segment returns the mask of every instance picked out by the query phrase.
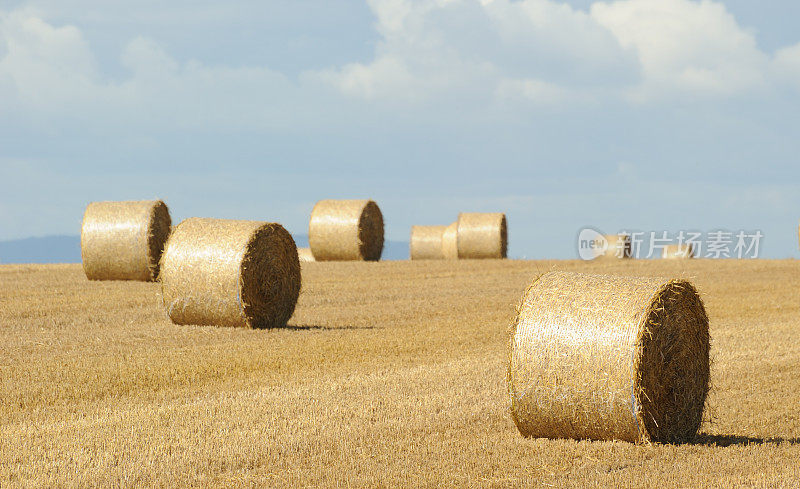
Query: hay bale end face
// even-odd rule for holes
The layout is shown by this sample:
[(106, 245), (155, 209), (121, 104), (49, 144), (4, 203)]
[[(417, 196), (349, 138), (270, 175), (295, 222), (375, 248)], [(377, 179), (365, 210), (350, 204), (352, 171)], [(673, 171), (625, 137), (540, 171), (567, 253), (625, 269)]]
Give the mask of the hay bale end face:
[(334, 261), (359, 260), (376, 261), (380, 259), (384, 242), (384, 227), (382, 214), (376, 203), (370, 200), (322, 200), (317, 203), (312, 211), (309, 226), (309, 244), (316, 261)]
[(458, 259), (476, 259), (507, 258), (507, 224), (505, 214), (501, 213), (461, 213), (458, 218), (457, 225), (457, 239)]
[(159, 275), (159, 262), (166, 242), (170, 232), (171, 220), (168, 208), (162, 200), (152, 201), (128, 201), (92, 202), (86, 207), (81, 228), (81, 252), (83, 268), (88, 280), (128, 280), (155, 281)]
[(690, 244), (676, 244), (672, 245), (663, 246), (662, 255), (662, 259), (691, 259), (695, 257), (695, 253), (694, 246)]
[(297, 250), (300, 263), (301, 262), (311, 262), (315, 261), (313, 254), (311, 252), (310, 248), (298, 248)]
[(410, 238), (410, 260), (439, 260), (444, 259), (443, 246), (443, 236), (447, 226), (412, 226)]
[(508, 380), (512, 417), (523, 436), (586, 439), (615, 439), (634, 442), (685, 442), (694, 438), (701, 423), (709, 384), (709, 336), (708, 321), (703, 304), (694, 287), (686, 281), (655, 278), (621, 277), (560, 272), (550, 272), (539, 277), (525, 292), (510, 340)]
[(211, 325), (260, 328), (280, 327), (285, 325), (293, 313), (301, 287), (300, 267), (296, 245), (292, 237), (280, 224), (249, 221), (197, 218), (190, 218), (180, 223), (170, 237), (163, 256), (161, 278), (163, 303), (171, 320), (177, 324)]
[(458, 259), (458, 248), (457, 235), (458, 223), (454, 222), (446, 227), (442, 237), (442, 253), (444, 258), (448, 260), (453, 260)]

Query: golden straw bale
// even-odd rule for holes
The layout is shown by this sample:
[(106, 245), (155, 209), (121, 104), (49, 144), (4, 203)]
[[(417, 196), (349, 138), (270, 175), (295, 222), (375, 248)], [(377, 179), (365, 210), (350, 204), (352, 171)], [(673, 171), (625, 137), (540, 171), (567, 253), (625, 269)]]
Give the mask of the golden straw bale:
[(295, 242), (289, 233), (279, 224), (262, 222), (199, 218), (190, 218), (180, 223), (170, 237), (163, 256), (161, 278), (163, 302), (169, 316), (175, 324), (187, 324), (266, 328), (284, 326), (293, 313), (299, 295), (301, 284), (300, 266)]
[(83, 268), (88, 280), (128, 280), (155, 281), (159, 274), (159, 261), (170, 231), (171, 219), (167, 206), (160, 200), (138, 201), (92, 202), (86, 207), (81, 228), (81, 252)]
[(380, 259), (384, 242), (384, 229), (382, 213), (376, 203), (370, 200), (322, 200), (317, 203), (312, 211), (309, 226), (309, 244), (316, 261), (357, 260), (376, 261)]
[(410, 260), (417, 260), (431, 259), (438, 260), (444, 259), (443, 248), (443, 235), (447, 226), (412, 226), (410, 238)]
[(600, 257), (604, 258), (627, 259), (632, 257), (631, 240), (629, 235), (625, 234), (613, 234), (609, 235), (605, 235), (604, 237), (607, 243), (607, 248)]
[(461, 213), (458, 218), (457, 225), (457, 237), (458, 259), (507, 258), (507, 224), (505, 214), (501, 213)]
[(684, 280), (624, 277), (561, 272), (549, 272), (539, 277), (526, 290), (514, 324), (510, 344), (508, 379), (512, 417), (523, 436), (586, 439), (616, 439), (634, 442), (684, 442), (694, 438), (701, 423), (709, 385), (709, 338), (708, 319), (701, 299), (693, 286)]
[(315, 261), (313, 254), (311, 252), (310, 248), (298, 248), (298, 255), (300, 262), (311, 262)]
[(662, 259), (693, 259), (695, 255), (694, 245), (685, 243), (680, 245), (678, 244), (664, 246), (662, 253)]
[(446, 227), (442, 237), (442, 253), (444, 258), (448, 260), (453, 260), (458, 259), (458, 248), (457, 235), (458, 223), (454, 222)]

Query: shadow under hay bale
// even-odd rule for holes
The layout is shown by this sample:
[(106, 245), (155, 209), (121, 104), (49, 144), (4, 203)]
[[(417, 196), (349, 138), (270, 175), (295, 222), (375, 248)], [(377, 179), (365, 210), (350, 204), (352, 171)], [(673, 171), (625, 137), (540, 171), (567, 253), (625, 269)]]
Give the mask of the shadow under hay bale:
[(709, 384), (709, 342), (708, 321), (703, 304), (694, 287), (686, 281), (655, 278), (619, 277), (550, 271), (540, 277), (525, 291), (510, 340), (508, 380), (512, 417), (523, 436), (586, 439), (616, 439), (633, 442), (685, 442), (694, 439), (701, 423)]
[(681, 245), (676, 244), (664, 246), (662, 253), (662, 259), (691, 259), (695, 257), (695, 250), (693, 245), (689, 244), (683, 244)]
[(384, 243), (384, 225), (381, 212), (376, 203), (371, 200), (322, 200), (317, 203), (312, 211), (309, 226), (309, 245), (316, 261), (355, 261), (359, 260), (376, 261), (380, 259)]
[(81, 228), (81, 253), (83, 268), (88, 280), (126, 280), (155, 281), (159, 275), (159, 262), (170, 231), (171, 220), (168, 208), (162, 200), (142, 201), (92, 202), (86, 207)]
[(170, 237), (163, 256), (161, 278), (163, 303), (171, 320), (177, 324), (187, 324), (264, 328), (283, 327), (293, 314), (301, 287), (300, 266), (295, 242), (291, 236), (280, 224), (249, 221), (197, 218), (190, 218), (180, 223)]
[(311, 252), (310, 248), (298, 248), (297, 250), (300, 263), (301, 262), (314, 262), (315, 260), (313, 255)]
[(457, 246), (459, 259), (476, 259), (507, 258), (507, 224), (505, 214), (501, 213), (461, 213), (458, 218), (457, 225)]
[(410, 247), (410, 260), (439, 260), (444, 259), (443, 248), (443, 234), (448, 226), (412, 226), (411, 231), (409, 249)]
[(442, 237), (442, 253), (445, 260), (454, 260), (458, 259), (457, 227), (458, 226), (457, 222), (453, 222), (445, 228)]

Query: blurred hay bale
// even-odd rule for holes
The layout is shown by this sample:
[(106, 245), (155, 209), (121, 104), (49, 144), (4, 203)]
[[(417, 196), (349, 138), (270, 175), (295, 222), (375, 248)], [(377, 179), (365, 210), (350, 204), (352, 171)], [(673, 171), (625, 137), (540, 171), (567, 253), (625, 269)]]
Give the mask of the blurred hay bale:
[(694, 246), (690, 244), (676, 244), (664, 246), (662, 253), (662, 259), (691, 259), (695, 257), (695, 253)]
[(439, 260), (444, 259), (443, 248), (443, 235), (447, 226), (412, 226), (410, 238), (410, 260)]
[(128, 280), (155, 281), (159, 274), (159, 261), (170, 231), (171, 220), (168, 208), (162, 200), (151, 201), (126, 201), (92, 202), (86, 207), (81, 228), (81, 252), (83, 268), (88, 280)]
[(686, 281), (655, 278), (620, 277), (561, 272), (550, 272), (541, 276), (526, 290), (514, 324), (510, 345), (508, 380), (512, 417), (523, 436), (586, 439), (616, 439), (628, 441), (685, 442), (694, 437), (701, 423), (709, 384), (709, 338), (708, 321), (703, 304), (694, 287)]
[(446, 227), (442, 237), (442, 253), (444, 258), (448, 260), (453, 260), (458, 259), (458, 248), (457, 233), (458, 223), (454, 222)]
[(315, 261), (313, 254), (311, 252), (310, 248), (298, 248), (297, 250), (300, 263), (301, 262), (311, 262)]
[(461, 213), (458, 218), (457, 225), (457, 239), (458, 259), (507, 258), (507, 224), (505, 214), (501, 213)]
[(603, 254), (599, 257), (605, 258), (624, 259), (632, 258), (631, 240), (629, 235), (625, 234), (614, 234), (610, 235), (605, 235), (604, 238), (607, 243), (607, 247)]
[(284, 326), (293, 313), (299, 295), (301, 284), (300, 266), (295, 242), (291, 236), (280, 224), (259, 222), (200, 218), (190, 218), (180, 223), (170, 237), (163, 256), (161, 278), (163, 303), (171, 320), (177, 324), (188, 324), (267, 328)]
[(376, 203), (371, 200), (322, 200), (317, 203), (312, 211), (309, 226), (309, 244), (315, 259), (319, 261), (350, 260), (361, 260), (376, 261), (380, 259), (384, 241), (384, 228), (382, 214)]

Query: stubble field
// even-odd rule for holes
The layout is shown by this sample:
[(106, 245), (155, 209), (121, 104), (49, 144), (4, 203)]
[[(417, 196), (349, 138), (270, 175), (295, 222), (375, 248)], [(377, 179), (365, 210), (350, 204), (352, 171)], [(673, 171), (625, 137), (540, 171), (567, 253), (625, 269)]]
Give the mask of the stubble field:
[[(289, 328), (268, 331), (172, 325), (161, 308), (159, 284), (131, 282), (87, 282), (79, 265), (0, 266), (0, 487), (363, 486), (573, 486), (596, 485), (638, 487), (798, 487), (800, 476), (800, 261), (694, 261), (575, 262), (571, 261), (501, 261), (329, 263), (303, 263), (303, 291)], [(509, 416), (505, 382), (506, 334), (524, 287), (538, 274), (552, 269), (690, 278), (701, 291), (711, 322), (713, 366), (709, 417), (695, 443), (684, 445), (636, 445), (625, 443), (521, 438)]]

